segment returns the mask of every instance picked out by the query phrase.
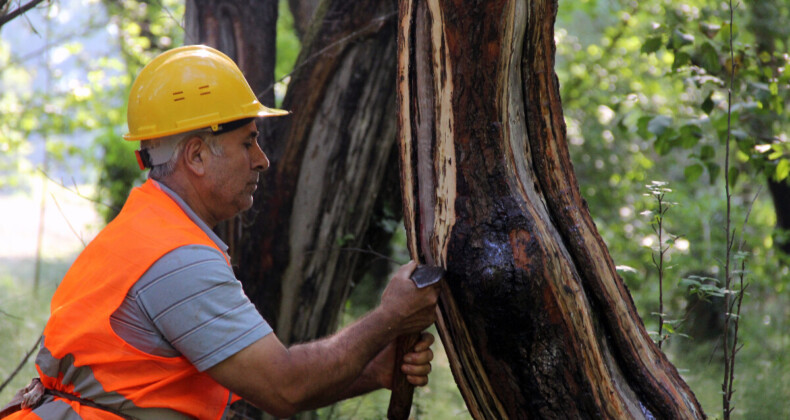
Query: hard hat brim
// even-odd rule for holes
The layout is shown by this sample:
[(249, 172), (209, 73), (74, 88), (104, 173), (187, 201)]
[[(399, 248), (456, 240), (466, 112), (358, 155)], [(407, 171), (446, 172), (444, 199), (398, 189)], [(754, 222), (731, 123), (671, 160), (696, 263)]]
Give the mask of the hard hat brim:
[[(196, 130), (203, 128), (211, 128), (211, 125), (207, 125), (203, 123), (198, 123), (194, 124), (187, 124), (171, 130), (158, 131), (155, 136), (151, 135), (133, 135), (129, 133), (123, 135), (123, 139), (129, 141), (137, 141), (148, 140)], [(238, 120), (250, 118), (264, 118), (290, 115), (291, 111), (274, 108), (270, 108), (259, 104), (259, 110), (253, 114), (242, 114), (216, 121), (215, 125), (219, 125)]]

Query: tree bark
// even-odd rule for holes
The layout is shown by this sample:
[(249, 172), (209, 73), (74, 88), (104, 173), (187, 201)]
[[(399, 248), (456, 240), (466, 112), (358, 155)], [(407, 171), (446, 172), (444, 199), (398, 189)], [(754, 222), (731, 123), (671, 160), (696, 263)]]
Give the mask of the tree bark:
[(314, 21), (321, 25), (316, 37), (302, 48), (283, 106), (294, 113), (277, 126), (271, 143), (266, 149), (273, 167), (264, 176), (254, 206), (256, 217), (241, 255), (241, 265), (245, 270), (243, 278), (248, 294), (273, 324), (281, 340), (286, 343), (295, 343), (326, 335), (336, 328), (340, 311), (349, 291), (359, 253), (344, 250), (361, 246), (394, 142), (395, 122), (394, 106), (395, 2), (351, 1), (332, 0)]
[(401, 0), (398, 46), (398, 102), (404, 215), (412, 257), (448, 269), (446, 288), (441, 296), (439, 328), (453, 371), (471, 414), (476, 418), (704, 418), (704, 413), (692, 392), (649, 336), (581, 197), (569, 156), (557, 79), (554, 70), (554, 25), (557, 1), (495, 1)]
[(294, 28), (299, 39), (303, 39), (309, 28), (319, 2), (318, 0), (288, 0), (289, 8), (294, 20)]

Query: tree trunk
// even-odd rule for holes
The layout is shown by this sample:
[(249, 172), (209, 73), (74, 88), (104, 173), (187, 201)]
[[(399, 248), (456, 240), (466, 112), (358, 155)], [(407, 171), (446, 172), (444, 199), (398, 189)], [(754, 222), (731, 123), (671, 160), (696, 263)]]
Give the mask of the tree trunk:
[(293, 17), (295, 30), (299, 39), (303, 39), (309, 28), (319, 2), (318, 0), (288, 0), (289, 8)]
[(398, 102), (404, 214), (411, 256), (448, 269), (447, 283), (441, 298), (439, 328), (455, 377), (474, 418), (704, 418), (704, 414), (693, 393), (649, 337), (581, 198), (568, 151), (557, 79), (554, 72), (554, 24), (557, 2), (545, 0), (477, 1), (401, 0), (398, 46)]

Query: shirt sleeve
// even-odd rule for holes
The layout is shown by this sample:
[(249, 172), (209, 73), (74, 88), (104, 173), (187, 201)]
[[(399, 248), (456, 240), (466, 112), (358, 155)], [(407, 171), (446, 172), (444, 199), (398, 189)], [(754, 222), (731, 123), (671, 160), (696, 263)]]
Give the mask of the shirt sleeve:
[(170, 345), (182, 354), (200, 371), (205, 371), (272, 332), (270, 327), (244, 293), (241, 286), (221, 253), (214, 248), (198, 245), (190, 245), (175, 249), (159, 259), (147, 272), (161, 274), (138, 290), (137, 302)]

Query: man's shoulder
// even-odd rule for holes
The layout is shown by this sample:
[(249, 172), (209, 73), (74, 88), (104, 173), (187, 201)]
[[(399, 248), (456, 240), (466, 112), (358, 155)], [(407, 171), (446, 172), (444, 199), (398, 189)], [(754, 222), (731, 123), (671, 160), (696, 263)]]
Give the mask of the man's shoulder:
[(188, 245), (174, 250), (159, 259), (137, 283), (130, 292), (129, 298), (134, 299), (169, 345), (183, 355), (201, 371), (207, 369), (272, 331), (243, 292), (241, 285), (220, 253), (214, 248), (198, 245)]
[[(209, 287), (212, 282), (236, 281), (235, 277), (223, 254), (217, 249), (206, 245), (196, 244), (191, 244), (178, 247), (162, 256), (152, 264), (150, 268), (139, 279), (132, 288), (131, 292), (136, 293), (148, 287), (157, 282), (166, 282), (163, 284), (176, 283), (183, 281), (190, 281), (190, 286), (195, 288), (204, 287)], [(162, 291), (170, 293), (178, 291), (164, 287)]]

